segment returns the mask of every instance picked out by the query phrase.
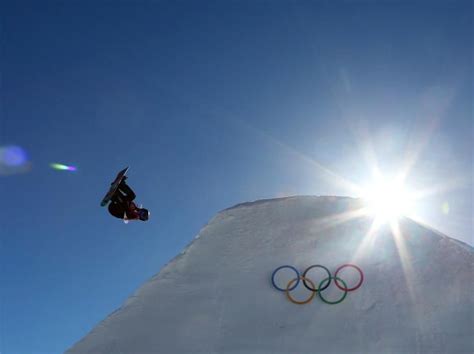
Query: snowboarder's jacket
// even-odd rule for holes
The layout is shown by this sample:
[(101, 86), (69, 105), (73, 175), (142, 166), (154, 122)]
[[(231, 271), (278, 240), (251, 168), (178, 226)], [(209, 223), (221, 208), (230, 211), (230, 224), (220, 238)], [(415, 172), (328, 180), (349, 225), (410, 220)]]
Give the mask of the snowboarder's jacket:
[(109, 205), (108, 209), (110, 213), (111, 214), (116, 217), (122, 219), (139, 219), (140, 214), (139, 213), (139, 209), (134, 202), (130, 201), (131, 202), (121, 203), (111, 202)]

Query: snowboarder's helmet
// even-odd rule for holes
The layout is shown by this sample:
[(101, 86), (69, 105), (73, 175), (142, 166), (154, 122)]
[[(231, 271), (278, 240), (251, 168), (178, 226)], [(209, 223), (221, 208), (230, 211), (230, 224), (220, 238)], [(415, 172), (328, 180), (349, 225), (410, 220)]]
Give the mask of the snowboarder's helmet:
[(149, 217), (149, 211), (147, 209), (143, 208), (139, 210), (139, 219), (143, 221), (147, 221)]

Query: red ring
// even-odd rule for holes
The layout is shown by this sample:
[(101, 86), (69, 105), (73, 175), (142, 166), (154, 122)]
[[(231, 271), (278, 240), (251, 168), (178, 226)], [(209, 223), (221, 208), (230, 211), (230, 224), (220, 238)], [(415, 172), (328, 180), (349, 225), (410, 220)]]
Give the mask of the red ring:
[[(351, 264), (345, 264), (341, 266), (336, 270), (334, 278), (336, 286), (340, 289), (344, 291), (353, 291), (359, 288), (362, 284), (364, 279), (364, 275), (362, 271), (358, 266)], [(346, 267), (352, 267), (356, 269), (359, 272), (360, 276), (360, 280), (355, 287), (351, 288), (345, 288), (340, 286), (336, 278), (338, 276), (338, 272), (344, 268)]]

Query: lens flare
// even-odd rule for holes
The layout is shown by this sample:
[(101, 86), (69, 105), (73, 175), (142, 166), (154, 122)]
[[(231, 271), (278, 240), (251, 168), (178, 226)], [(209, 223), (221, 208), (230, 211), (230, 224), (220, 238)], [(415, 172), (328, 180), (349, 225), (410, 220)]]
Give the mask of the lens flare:
[(442, 212), (446, 215), (448, 215), (450, 211), (450, 207), (448, 202), (444, 202), (442, 205)]
[(12, 145), (8, 146), (0, 146), (0, 175), (12, 175), (19, 174), (27, 172), (31, 169), (31, 164), (29, 160), (28, 155), (24, 149), (18, 146)]
[(70, 166), (58, 163), (52, 163), (51, 162), (50, 167), (56, 170), (65, 171), (70, 171), (72, 172), (77, 171), (77, 167), (73, 166)]
[(27, 155), (25, 151), (21, 148), (17, 146), (10, 146), (5, 149), (3, 153), (3, 159), (5, 163), (6, 164), (10, 166), (20, 166), (26, 163), (28, 159), (27, 160)]

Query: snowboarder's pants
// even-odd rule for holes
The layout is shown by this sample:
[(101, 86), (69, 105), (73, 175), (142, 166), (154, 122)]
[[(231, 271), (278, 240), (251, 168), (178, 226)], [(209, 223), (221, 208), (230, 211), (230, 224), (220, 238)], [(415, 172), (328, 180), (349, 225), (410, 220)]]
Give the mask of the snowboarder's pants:
[(133, 191), (125, 182), (126, 181), (122, 181), (119, 185), (117, 190), (113, 197), (110, 199), (114, 202), (120, 203), (133, 201), (136, 197), (135, 193)]

